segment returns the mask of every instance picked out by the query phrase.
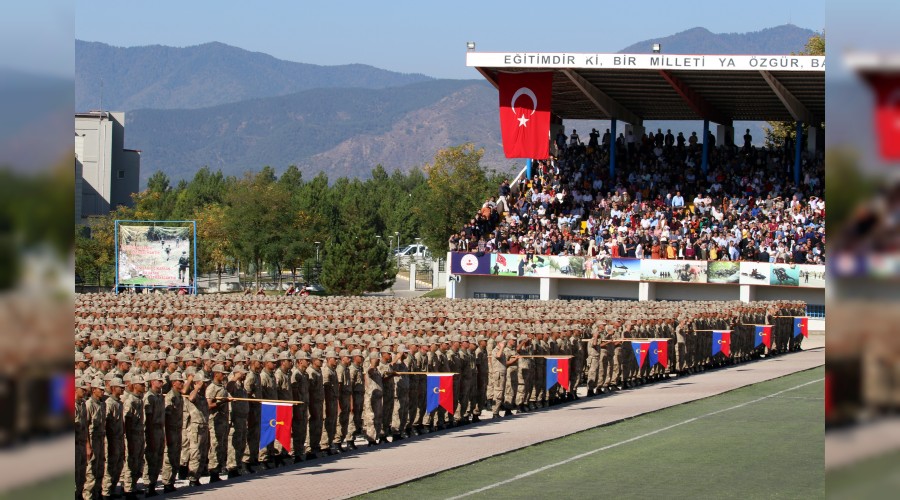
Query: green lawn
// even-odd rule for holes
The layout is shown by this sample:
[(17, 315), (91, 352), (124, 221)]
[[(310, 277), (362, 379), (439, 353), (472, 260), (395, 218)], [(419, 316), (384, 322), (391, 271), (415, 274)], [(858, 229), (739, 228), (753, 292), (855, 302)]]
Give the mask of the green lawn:
[(849, 499), (847, 500), (889, 498), (895, 494), (900, 482), (900, 452), (895, 452), (834, 471), (829, 471), (826, 475), (826, 481), (827, 498), (832, 499)]
[[(709, 398), (652, 413), (609, 426), (597, 428), (455, 469), (392, 488), (368, 494), (364, 498), (445, 498), (465, 494), (503, 480), (509, 483), (474, 494), (470, 498), (532, 498), (536, 497), (587, 498), (822, 498), (825, 494), (824, 471), (824, 428), (823, 387), (824, 368), (820, 367)], [(617, 446), (523, 477), (516, 476), (610, 445)], [(759, 401), (754, 400), (806, 383), (811, 384)], [(649, 436), (639, 437), (657, 430), (682, 423), (672, 428)]]
[(424, 298), (446, 298), (446, 290), (443, 288), (439, 288), (437, 289), (433, 289), (420, 297)]
[(35, 500), (71, 498), (74, 496), (75, 486), (75, 480), (74, 473), (72, 473), (40, 482), (36, 484), (14, 490), (7, 492), (0, 493), (0, 500), (18, 500), (22, 499)]

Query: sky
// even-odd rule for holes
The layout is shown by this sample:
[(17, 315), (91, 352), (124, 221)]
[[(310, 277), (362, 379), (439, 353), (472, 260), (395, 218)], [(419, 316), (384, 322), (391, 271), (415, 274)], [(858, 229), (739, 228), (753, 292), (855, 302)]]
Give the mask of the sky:
[(475, 41), (479, 51), (614, 52), (641, 40), (666, 36), (701, 25), (716, 33), (747, 32), (790, 23), (820, 32), (825, 26), (825, 14), (821, 1), (758, 0), (750, 4), (735, 4), (736, 9), (748, 11), (739, 15), (720, 1), (681, 2), (645, 0), (628, 7), (625, 2), (572, 1), (562, 2), (521, 0), (458, 3), (400, 0), (379, 2), (348, 0), (341, 2), (270, 1), (256, 2), (217, 0), (130, 2), (119, 0), (75, 0), (75, 38), (88, 41), (97, 41), (117, 46), (164, 45), (183, 47), (216, 41), (291, 61), (327, 65), (362, 63), (393, 71), (424, 74), (440, 78), (481, 78), (474, 69), (465, 67), (465, 42)]
[(74, 48), (75, 5), (70, 0), (41, 0), (37, 1), (11, 2), (4, 3), (3, 14), (0, 18), (0, 69), (10, 69), (31, 74), (74, 79)]

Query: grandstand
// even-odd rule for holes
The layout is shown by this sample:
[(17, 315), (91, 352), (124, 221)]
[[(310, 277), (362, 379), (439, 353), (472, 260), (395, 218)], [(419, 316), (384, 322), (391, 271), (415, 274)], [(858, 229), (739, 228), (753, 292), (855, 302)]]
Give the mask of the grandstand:
[[(497, 192), (449, 242), (451, 272), (460, 278), (448, 286), (447, 297), (674, 299), (739, 299), (745, 301), (774, 298), (808, 301), (815, 311), (824, 312), (825, 234), (824, 165), (819, 128), (824, 116), (824, 56), (690, 56), (672, 55), (468, 53), (466, 61), (496, 87), (500, 72), (553, 72), (550, 156), (549, 160), (529, 161), (515, 181), (502, 183)], [(735, 143), (733, 123), (737, 120), (778, 120), (795, 122), (801, 140), (786, 139), (783, 147), (754, 147), (749, 136)], [(644, 130), (644, 120), (704, 120), (701, 135), (692, 130)], [(606, 131), (565, 135), (564, 119), (611, 120)], [(478, 276), (491, 274), (541, 278), (513, 283)], [(578, 283), (557, 278), (595, 278), (605, 283)], [(617, 121), (629, 122), (624, 132), (617, 134)], [(710, 122), (718, 123), (717, 135), (708, 130)], [(696, 283), (717, 284), (713, 287), (697, 287)], [(804, 138), (802, 124), (810, 124)]]

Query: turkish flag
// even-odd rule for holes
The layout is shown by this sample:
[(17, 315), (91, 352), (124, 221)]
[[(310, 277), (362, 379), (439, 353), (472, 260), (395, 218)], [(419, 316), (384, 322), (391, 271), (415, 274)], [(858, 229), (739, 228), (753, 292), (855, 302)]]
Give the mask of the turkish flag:
[(876, 92), (876, 132), (878, 136), (880, 145), (880, 153), (885, 160), (900, 160), (900, 75), (878, 75), (869, 78)]
[(553, 76), (553, 72), (532, 72), (528, 73), (498, 73), (500, 116), (500, 122), (504, 151), (507, 158), (545, 159), (549, 157), (550, 114)]

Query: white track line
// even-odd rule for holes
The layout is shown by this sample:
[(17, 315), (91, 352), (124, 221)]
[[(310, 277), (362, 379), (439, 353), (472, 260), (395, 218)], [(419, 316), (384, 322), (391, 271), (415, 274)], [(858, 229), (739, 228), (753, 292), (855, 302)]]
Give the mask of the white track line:
[(625, 440), (573, 456), (567, 459), (519, 474), (511, 478), (482, 487), (453, 497), (449, 497), (448, 500), (456, 500), (489, 490), (545, 471), (586, 457), (594, 454), (603, 451), (636, 441), (701, 419), (754, 404), (806, 386), (824, 381), (824, 378), (815, 380), (792, 387), (757, 399), (727, 408), (715, 411), (674, 424)]

